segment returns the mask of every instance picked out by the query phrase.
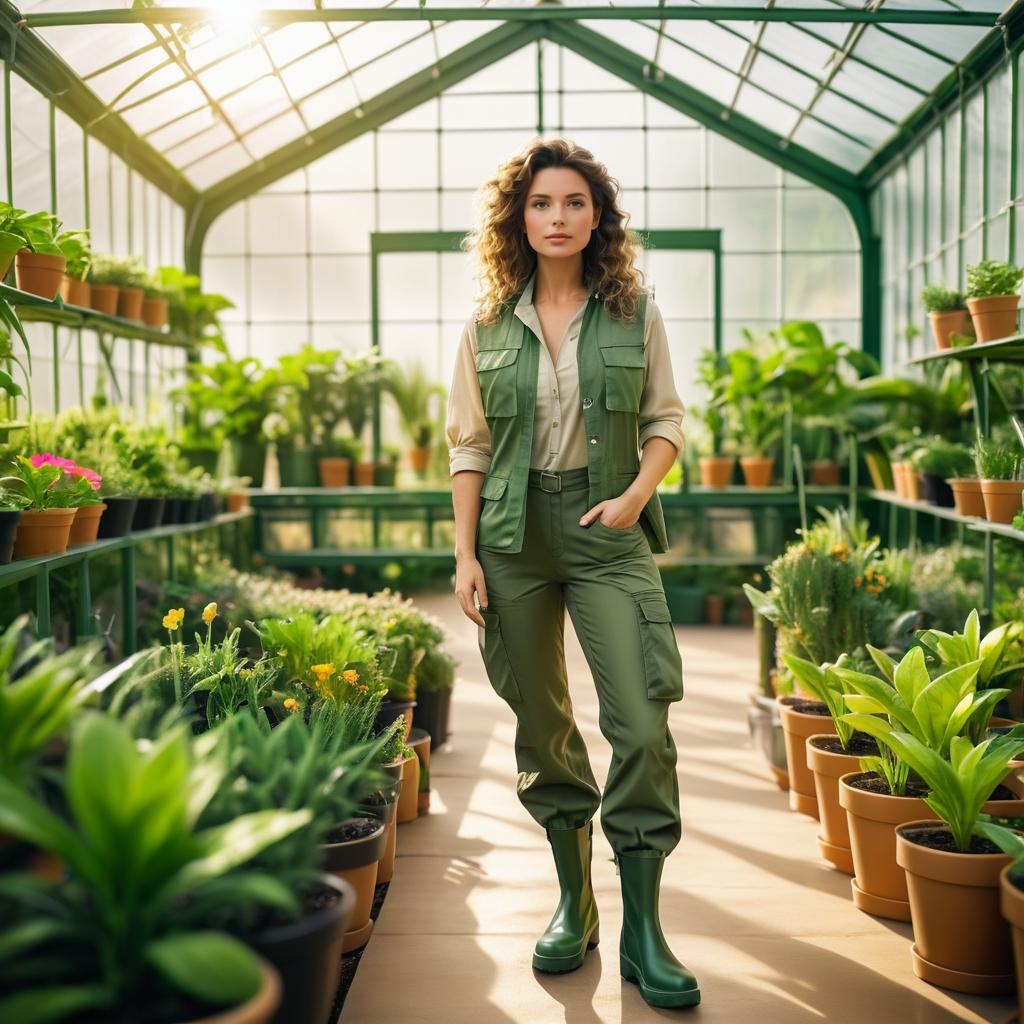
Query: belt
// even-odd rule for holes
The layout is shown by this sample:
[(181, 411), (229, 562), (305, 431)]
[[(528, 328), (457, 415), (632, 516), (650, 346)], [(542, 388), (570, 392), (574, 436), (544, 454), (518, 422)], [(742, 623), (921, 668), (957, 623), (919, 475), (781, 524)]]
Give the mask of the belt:
[(564, 490), (571, 490), (589, 487), (589, 470), (586, 466), (578, 468), (560, 471), (547, 471), (530, 468), (528, 476), (528, 484), (532, 487), (538, 487), (545, 492), (554, 493)]

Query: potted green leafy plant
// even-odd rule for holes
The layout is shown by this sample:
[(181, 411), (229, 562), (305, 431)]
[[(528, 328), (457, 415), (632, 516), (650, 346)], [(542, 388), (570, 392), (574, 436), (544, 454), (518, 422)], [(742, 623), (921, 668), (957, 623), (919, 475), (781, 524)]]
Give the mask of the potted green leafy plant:
[(1014, 443), (1003, 443), (991, 438), (979, 438), (973, 448), (985, 510), (985, 516), (989, 521), (999, 523), (1011, 523), (1015, 514), (1021, 509), (1024, 490), (1024, 480), (1020, 480), (1022, 460), (1020, 447)]
[(63, 553), (67, 549), (70, 530), (78, 508), (74, 502), (81, 498), (80, 484), (66, 473), (62, 466), (52, 461), (53, 457), (39, 454), (30, 458), (18, 454), (13, 465), (14, 473), (1, 479), (0, 483), (11, 484), (28, 502), (18, 522), (14, 542), (13, 557), (18, 559)]
[(15, 231), (13, 222), (25, 211), (17, 210), (9, 203), (0, 202), (0, 279), (6, 277), (15, 257), (16, 253), (25, 248), (25, 240), (21, 232)]
[(154, 274), (162, 295), (168, 299), (168, 319), (172, 330), (196, 342), (210, 344), (227, 354), (220, 317), (221, 312), (234, 307), (234, 303), (224, 295), (202, 292), (200, 278), (174, 266), (159, 266)]
[[(96, 255), (93, 259), (89, 274), (94, 309), (106, 313), (141, 322), (141, 311), (147, 272), (144, 262), (138, 257), (121, 258), (108, 255)], [(117, 294), (116, 307), (112, 308), (113, 288)]]
[(141, 320), (149, 326), (159, 330), (164, 328), (168, 324), (169, 310), (169, 301), (163, 285), (157, 275), (151, 274), (146, 276), (142, 285), (143, 295), (141, 306)]
[(771, 481), (774, 465), (774, 457), (768, 452), (782, 434), (784, 413), (783, 408), (775, 402), (752, 396), (744, 396), (735, 408), (735, 421), (734, 434), (736, 443), (743, 454), (739, 459), (746, 486), (753, 488), (767, 487)]
[[(370, 350), (353, 354), (343, 354), (341, 364), (342, 374), (338, 384), (338, 395), (343, 404), (352, 437), (362, 442), (365, 429), (371, 414), (374, 402), (380, 390), (384, 360), (374, 345)], [(373, 486), (376, 466), (375, 462), (357, 461), (352, 468), (352, 481), (357, 486)]]
[(400, 447), (394, 445), (382, 444), (380, 458), (376, 464), (373, 480), (375, 486), (395, 486), (397, 474), (397, 467), (402, 451)]
[(65, 257), (66, 263), (60, 287), (60, 293), (64, 302), (82, 308), (90, 308), (90, 286), (85, 279), (91, 264), (92, 256), (89, 230), (81, 231), (65, 231), (57, 236), (56, 243)]
[(705, 431), (704, 443), (708, 452), (698, 459), (702, 486), (716, 488), (727, 487), (731, 481), (735, 463), (735, 455), (724, 451), (728, 434), (727, 423), (730, 408), (725, 399), (729, 378), (729, 364), (727, 359), (713, 348), (707, 348), (701, 354), (698, 364), (698, 379), (707, 389), (707, 402), (698, 412)]
[(928, 439), (912, 453), (910, 460), (918, 476), (922, 497), (930, 504), (942, 507), (954, 507), (954, 493), (949, 480), (961, 479), (974, 468), (974, 460), (967, 446), (939, 437)]
[(24, 245), (15, 255), (15, 269), (17, 285), (20, 289), (50, 300), (55, 298), (59, 290), (66, 263), (66, 259), (57, 242), (62, 221), (47, 211), (38, 211), (30, 214), (8, 207), (6, 211), (0, 208), (0, 229), (22, 237)]
[(1019, 302), (1019, 291), (1024, 269), (1003, 261), (986, 259), (967, 267), (968, 288), (967, 293), (967, 302), (978, 341), (985, 342), (1017, 334), (1017, 310)]
[(351, 467), (362, 458), (362, 442), (349, 436), (332, 433), (321, 442), (318, 460), (318, 469), (321, 485), (325, 487), (343, 487), (349, 484)]
[(949, 349), (952, 344), (951, 335), (955, 334), (965, 336), (971, 333), (970, 321), (964, 296), (959, 290), (947, 288), (944, 284), (928, 284), (922, 289), (921, 300), (929, 316), (934, 339), (938, 349)]
[(433, 418), (430, 406), (432, 397), (443, 403), (447, 392), (443, 385), (431, 381), (419, 361), (407, 369), (392, 361), (382, 364), (381, 388), (392, 398), (402, 426), (411, 443), (410, 460), (413, 470), (424, 472), (429, 462), (433, 428)]

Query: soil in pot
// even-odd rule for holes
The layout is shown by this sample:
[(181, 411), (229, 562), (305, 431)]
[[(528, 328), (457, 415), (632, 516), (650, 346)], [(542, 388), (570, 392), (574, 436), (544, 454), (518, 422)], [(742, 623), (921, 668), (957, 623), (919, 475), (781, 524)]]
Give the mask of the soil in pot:
[(908, 822), (896, 827), (896, 859), (906, 874), (915, 940), (911, 951), (915, 974), (925, 981), (958, 991), (979, 994), (1011, 994), (1016, 988), (1010, 929), (1000, 911), (1000, 874), (1011, 859), (996, 846), (982, 837), (971, 837), (969, 849), (960, 853), (947, 826), (933, 819)]
[(821, 702), (789, 696), (778, 699), (779, 712), (785, 737), (790, 808), (818, 820), (819, 812), (813, 774), (806, 762), (806, 740), (808, 736), (819, 734), (831, 734), (835, 731), (827, 706)]

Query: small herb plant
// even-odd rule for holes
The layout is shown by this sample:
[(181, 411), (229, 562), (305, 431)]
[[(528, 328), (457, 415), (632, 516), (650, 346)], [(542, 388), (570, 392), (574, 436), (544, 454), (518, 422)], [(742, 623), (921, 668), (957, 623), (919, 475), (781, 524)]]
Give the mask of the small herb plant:
[(148, 275), (144, 262), (138, 257), (121, 258), (105, 254), (94, 255), (89, 273), (89, 282), (98, 285), (110, 285), (127, 288), (144, 288)]
[(944, 479), (967, 476), (975, 470), (974, 460), (969, 449), (964, 445), (940, 437), (931, 439), (915, 450), (911, 456), (911, 461), (917, 473), (940, 476)]
[(978, 476), (982, 479), (1003, 480), (1018, 480), (1021, 467), (1021, 453), (1018, 445), (1002, 443), (990, 438), (977, 438), (973, 451)]
[(930, 313), (943, 313), (962, 310), (966, 309), (965, 299), (961, 291), (948, 288), (942, 284), (927, 284), (921, 291), (921, 300), (926, 311)]
[(1024, 268), (1002, 261), (986, 259), (967, 267), (968, 290), (966, 294), (970, 298), (979, 298), (1012, 295), (1018, 293), (1024, 273)]

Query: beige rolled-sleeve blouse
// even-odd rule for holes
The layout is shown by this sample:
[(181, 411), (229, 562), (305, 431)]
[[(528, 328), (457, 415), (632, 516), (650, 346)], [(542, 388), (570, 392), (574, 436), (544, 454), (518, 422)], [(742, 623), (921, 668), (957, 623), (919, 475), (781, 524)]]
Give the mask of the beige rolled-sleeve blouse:
[[(567, 327), (553, 364), (533, 302), (534, 271), (513, 313), (534, 332), (542, 348), (539, 363), (531, 468), (560, 471), (587, 466), (587, 455), (577, 367), (577, 342), (587, 301), (580, 305)], [(450, 476), (464, 469), (487, 473), (491, 458), (490, 433), (485, 418), (476, 369), (477, 342), (474, 318), (470, 318), (464, 327), (456, 359), (447, 408), (446, 436), (449, 447)], [(667, 438), (681, 454), (684, 443), (682, 424), (685, 410), (675, 387), (663, 317), (652, 296), (648, 295), (643, 339), (646, 361), (646, 370), (639, 414), (639, 448), (655, 435)]]

